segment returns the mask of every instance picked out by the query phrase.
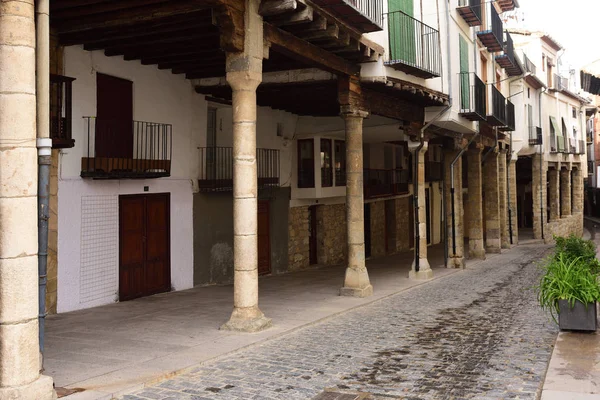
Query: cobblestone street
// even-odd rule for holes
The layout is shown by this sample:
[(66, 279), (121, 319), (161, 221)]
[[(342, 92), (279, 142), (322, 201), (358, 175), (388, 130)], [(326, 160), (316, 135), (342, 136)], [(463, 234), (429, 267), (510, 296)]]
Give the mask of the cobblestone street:
[(546, 314), (539, 309), (532, 286), (536, 285), (539, 273), (535, 263), (549, 247), (540, 245), (520, 245), (475, 267), (406, 291), (322, 322), (205, 364), (193, 371), (124, 397), (128, 400), (151, 399), (311, 399), (327, 389), (343, 392), (367, 392), (377, 399), (401, 398), (406, 399), (534, 399), (541, 388), (557, 330)]

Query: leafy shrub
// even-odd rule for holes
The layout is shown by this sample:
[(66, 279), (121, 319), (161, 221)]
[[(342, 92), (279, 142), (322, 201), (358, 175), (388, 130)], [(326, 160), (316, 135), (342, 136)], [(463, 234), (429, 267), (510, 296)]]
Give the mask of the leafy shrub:
[(589, 268), (587, 263), (580, 257), (572, 257), (568, 252), (559, 252), (549, 259), (544, 267), (544, 273), (541, 279), (540, 284), (537, 288), (538, 292), (538, 300), (542, 308), (548, 310), (556, 322), (559, 311), (558, 304), (558, 300), (567, 300), (573, 308), (576, 299), (586, 305), (600, 300), (600, 286), (598, 282), (598, 275)]
[(596, 246), (594, 242), (590, 240), (585, 240), (572, 234), (570, 236), (566, 237), (555, 236), (554, 238), (556, 243), (554, 255), (555, 258), (562, 254), (568, 260), (572, 260), (578, 258), (594, 273), (596, 274), (600, 273), (600, 263), (596, 257)]

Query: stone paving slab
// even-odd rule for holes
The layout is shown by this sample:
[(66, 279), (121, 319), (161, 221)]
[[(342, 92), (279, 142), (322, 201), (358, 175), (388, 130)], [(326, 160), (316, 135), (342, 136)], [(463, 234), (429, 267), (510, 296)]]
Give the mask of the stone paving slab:
[(539, 309), (533, 289), (541, 273), (534, 264), (550, 247), (542, 245), (523, 245), (489, 259), (477, 266), (398, 294), (253, 347), (203, 364), (191, 372), (125, 396), (123, 400), (172, 399), (190, 400), (211, 399), (311, 399), (327, 390), (371, 394), (373, 399), (536, 399), (541, 393), (542, 384), (557, 332), (556, 325)]

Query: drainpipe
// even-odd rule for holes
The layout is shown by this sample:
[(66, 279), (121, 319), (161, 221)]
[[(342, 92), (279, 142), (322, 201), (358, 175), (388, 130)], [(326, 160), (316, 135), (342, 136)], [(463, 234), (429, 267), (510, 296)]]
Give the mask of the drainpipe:
[(52, 141), (50, 137), (49, 82), (50, 73), (49, 66), (49, 46), (49, 0), (36, 0), (36, 112), (38, 160), (38, 260), (39, 286), (39, 348), (41, 355), (41, 366), (43, 366), (44, 338), (46, 307), (47, 265), (48, 245), (49, 192), (49, 178), (50, 174)]
[(513, 240), (512, 217), (511, 195), (510, 184), (510, 163), (512, 159), (513, 147), (513, 130), (510, 133), (510, 151), (508, 154), (508, 158), (507, 162), (506, 171), (507, 193), (508, 201), (507, 199), (508, 209), (508, 214), (509, 232), (510, 244), (513, 245)]
[[(540, 219), (541, 227), (541, 232), (542, 240), (545, 240), (544, 233), (544, 225), (543, 221), (545, 220), (544, 215), (543, 189), (543, 185), (547, 182), (542, 182), (543, 174), (543, 141), (540, 144), (540, 194), (539, 192), (540, 198), (540, 213), (541, 221)], [(542, 94), (546, 91), (546, 87), (545, 89), (540, 90), (538, 102), (538, 112), (539, 126), (542, 127), (542, 109), (541, 105), (542, 99)]]
[[(455, 157), (451, 163), (450, 167), (451, 171), (450, 173), (451, 177), (451, 194), (452, 228), (452, 244), (453, 256), (456, 256), (456, 240), (455, 217), (455, 191), (454, 168), (455, 164), (469, 147), (479, 134), (479, 131), (477, 131), (470, 140), (465, 147), (460, 150), (459, 154)], [(462, 188), (459, 189), (462, 190)]]

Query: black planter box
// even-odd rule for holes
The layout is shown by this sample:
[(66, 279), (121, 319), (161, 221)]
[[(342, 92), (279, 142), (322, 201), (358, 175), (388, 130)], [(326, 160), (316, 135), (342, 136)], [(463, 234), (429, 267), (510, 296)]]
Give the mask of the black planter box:
[(559, 326), (561, 330), (593, 331), (596, 331), (597, 327), (597, 308), (596, 303), (586, 305), (576, 300), (573, 309), (567, 300), (559, 300)]

